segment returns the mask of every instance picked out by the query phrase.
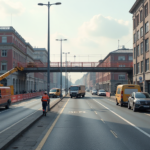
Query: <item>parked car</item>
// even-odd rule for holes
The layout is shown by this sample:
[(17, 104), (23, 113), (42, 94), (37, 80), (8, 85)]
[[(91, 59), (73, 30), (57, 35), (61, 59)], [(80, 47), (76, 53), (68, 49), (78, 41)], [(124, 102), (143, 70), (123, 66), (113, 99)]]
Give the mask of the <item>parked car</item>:
[(117, 86), (116, 95), (115, 94), (116, 98), (116, 105), (120, 104), (121, 108), (123, 105), (128, 105), (128, 99), (131, 93), (136, 92), (141, 92), (141, 89), (139, 85), (129, 84), (122, 84), (124, 85), (119, 85)]
[(106, 91), (104, 89), (100, 89), (97, 93), (97, 95), (102, 96), (106, 96)]
[(131, 109), (132, 108), (134, 112), (138, 110), (146, 110), (150, 109), (150, 97), (149, 93), (145, 92), (133, 92), (128, 99), (128, 109)]
[(92, 90), (92, 95), (97, 95), (97, 90)]

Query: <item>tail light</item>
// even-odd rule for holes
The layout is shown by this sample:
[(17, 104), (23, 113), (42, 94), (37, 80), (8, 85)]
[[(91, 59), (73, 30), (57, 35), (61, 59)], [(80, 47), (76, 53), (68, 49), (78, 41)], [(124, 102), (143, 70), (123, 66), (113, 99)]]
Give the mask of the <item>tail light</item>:
[(123, 91), (121, 91), (121, 98), (123, 98)]

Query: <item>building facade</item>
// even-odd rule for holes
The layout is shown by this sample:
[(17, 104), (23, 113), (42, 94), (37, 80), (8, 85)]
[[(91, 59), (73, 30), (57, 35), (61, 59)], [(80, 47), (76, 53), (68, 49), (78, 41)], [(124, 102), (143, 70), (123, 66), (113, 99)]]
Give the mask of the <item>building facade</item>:
[[(33, 47), (23, 39), (21, 35), (12, 27), (0, 27), (0, 75), (1, 75), (10, 70), (18, 65), (18, 63), (23, 64), (29, 63), (30, 62), (34, 63), (35, 62), (40, 64), (41, 63), (42, 64), (47, 62), (47, 57), (48, 53), (47, 53), (46, 49), (40, 48), (38, 49)], [(5, 86), (13, 85), (14, 87), (14, 93), (17, 94), (25, 92), (27, 92), (43, 90), (47, 89), (47, 73), (27, 73), (17, 72), (10, 75), (1, 81), (1, 83)], [(51, 87), (55, 86), (53, 84), (53, 74), (50, 75)]]
[(133, 14), (133, 49), (133, 81), (135, 84), (139, 84), (141, 87), (142, 91), (150, 93), (150, 71), (149, 61), (150, 57), (149, 44), (150, 33), (149, 30), (150, 12), (150, 1), (148, 0), (136, 0), (129, 12), (132, 14)]
[[(127, 84), (128, 82), (128, 80), (127, 73), (121, 72), (97, 72), (96, 75), (96, 83), (95, 85), (97, 90), (101, 89), (105, 89), (105, 90), (114, 94), (116, 91), (116, 89), (117, 85), (122, 84)], [(131, 49), (126, 49), (123, 45), (122, 49), (120, 49), (110, 52), (104, 59), (99, 61), (99, 65), (96, 67), (111, 67), (115, 66), (120, 67), (129, 67), (130, 64), (132, 67), (133, 55), (133, 50)]]

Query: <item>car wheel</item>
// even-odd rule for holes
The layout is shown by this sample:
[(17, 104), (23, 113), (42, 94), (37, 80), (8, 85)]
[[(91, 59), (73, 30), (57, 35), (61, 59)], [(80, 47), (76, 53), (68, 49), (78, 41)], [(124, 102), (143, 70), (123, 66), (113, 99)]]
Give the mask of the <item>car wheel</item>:
[(135, 104), (133, 104), (133, 112), (136, 112)]
[(116, 101), (116, 105), (118, 105), (117, 99)]
[(54, 98), (55, 98), (55, 96), (51, 96)]
[(128, 101), (128, 109), (131, 109), (130, 103)]
[(8, 104), (4, 107), (7, 109), (9, 109), (9, 102), (6, 103)]
[(71, 97), (72, 99), (72, 96)]

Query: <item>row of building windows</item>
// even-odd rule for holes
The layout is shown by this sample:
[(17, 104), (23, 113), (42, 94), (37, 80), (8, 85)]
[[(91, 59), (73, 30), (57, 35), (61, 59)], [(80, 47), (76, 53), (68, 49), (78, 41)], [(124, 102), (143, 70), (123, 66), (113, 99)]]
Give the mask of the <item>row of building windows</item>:
[[(141, 62), (137, 63), (137, 73), (136, 70), (136, 64), (134, 64), (134, 74), (138, 73), (136, 74), (140, 73), (143, 73), (143, 67), (144, 65), (142, 60)], [(149, 59), (146, 59), (145, 62), (145, 71), (148, 71), (149, 69)], [(141, 70), (140, 68), (141, 65)]]
[[(141, 44), (136, 47), (134, 47), (134, 58), (136, 58), (136, 56), (140, 56), (140, 53), (142, 56), (143, 52), (143, 43), (144, 42), (140, 43)], [(145, 52), (149, 51), (149, 39), (146, 39), (145, 42)]]
[[(134, 30), (139, 24), (139, 19), (141, 23), (143, 20), (143, 10), (140, 11), (140, 17), (138, 14), (133, 21)], [(145, 19), (148, 15), (148, 2), (144, 7), (145, 12), (144, 17), (145, 15)]]
[[(118, 56), (118, 60), (121, 61), (125, 61), (125, 56)], [(130, 56), (129, 55), (128, 60), (133, 60), (133, 58), (134, 57)]]
[[(138, 39), (139, 41), (140, 37), (143, 37), (143, 27), (141, 27), (139, 32), (139, 30), (138, 29), (137, 33), (134, 34), (134, 44)], [(149, 23), (148, 21), (145, 25), (145, 35), (149, 30)]]
[(13, 58), (21, 62), (26, 62), (26, 59), (19, 54), (17, 52), (13, 51)]

